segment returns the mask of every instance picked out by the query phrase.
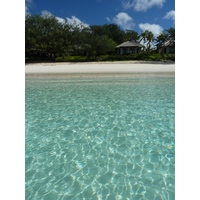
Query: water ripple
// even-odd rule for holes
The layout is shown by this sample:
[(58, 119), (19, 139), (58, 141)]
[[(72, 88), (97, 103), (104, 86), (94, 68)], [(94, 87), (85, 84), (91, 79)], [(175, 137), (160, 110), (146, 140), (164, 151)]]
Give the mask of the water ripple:
[(25, 148), (25, 189), (26, 199), (137, 199), (175, 199), (175, 100), (174, 77), (152, 77), (118, 78), (84, 78), (50, 79), (46, 78), (40, 79), (26, 79), (26, 91)]

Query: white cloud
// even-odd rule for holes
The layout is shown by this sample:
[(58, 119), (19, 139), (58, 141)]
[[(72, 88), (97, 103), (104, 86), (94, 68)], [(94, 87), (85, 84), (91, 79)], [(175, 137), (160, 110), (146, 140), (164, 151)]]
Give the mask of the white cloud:
[(122, 0), (122, 7), (127, 10), (132, 8), (133, 6), (134, 8), (134, 1), (131, 2), (130, 0)]
[(114, 17), (113, 22), (120, 26), (121, 27), (126, 30), (126, 29), (130, 30), (133, 29), (133, 28), (135, 25), (133, 18), (128, 15), (127, 13), (122, 12), (120, 13), (119, 13)]
[(139, 11), (144, 11), (144, 12), (153, 7), (154, 6), (160, 7), (161, 8), (165, 2), (167, 0), (122, 0), (122, 5), (124, 9), (129, 9), (134, 8), (134, 10)]
[(54, 15), (50, 12), (46, 10), (44, 10), (41, 12), (41, 16), (44, 17), (49, 17)]
[(145, 24), (139, 24), (139, 28), (143, 31), (147, 30), (152, 32), (153, 33), (155, 37), (162, 33), (163, 32), (163, 28), (159, 25), (155, 24), (143, 23)]
[(175, 20), (175, 12), (176, 11), (172, 10), (168, 12), (167, 12), (165, 16), (162, 18), (166, 19), (170, 19)]
[[(52, 13), (46, 10), (43, 10), (41, 14), (41, 16), (45, 17), (49, 17), (54, 16)], [(58, 22), (63, 23), (64, 23), (65, 20), (62, 18), (55, 16), (58, 21)]]
[[(89, 27), (89, 25), (85, 23), (84, 23), (76, 17), (74, 16), (71, 17), (73, 18), (66, 18), (69, 24), (76, 26), (80, 28), (85, 27)], [(41, 14), (41, 16), (45, 17), (49, 17), (54, 16), (52, 13), (46, 10), (43, 10)], [(58, 21), (58, 22), (63, 23), (65, 22), (65, 19), (55, 16)]]
[(89, 24), (87, 24), (78, 19), (77, 17), (73, 16), (70, 18), (66, 18), (69, 24), (71, 24), (80, 28), (84, 27), (87, 28), (89, 27)]

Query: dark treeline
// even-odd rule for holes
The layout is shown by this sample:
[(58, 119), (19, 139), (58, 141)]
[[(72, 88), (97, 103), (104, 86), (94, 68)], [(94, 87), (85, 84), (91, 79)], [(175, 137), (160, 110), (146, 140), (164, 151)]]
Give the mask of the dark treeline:
[(55, 16), (50, 16), (42, 17), (38, 15), (27, 15), (25, 22), (25, 49), (26, 55), (46, 55), (53, 56), (76, 55), (81, 55), (94, 56), (107, 54), (111, 54), (115, 52), (115, 47), (119, 44), (125, 41), (130, 40), (136, 40), (140, 37), (137, 32), (130, 30), (124, 31), (119, 28), (116, 24), (95, 25), (88, 27), (86, 27), (81, 24), (71, 24), (66, 20), (62, 23), (58, 22)]
[(37, 15), (26, 15), (25, 24), (25, 50), (26, 56), (46, 56), (51, 57), (62, 56), (63, 58), (67, 55), (84, 55), (89, 57), (91, 56), (95, 57), (99, 55), (111, 54), (115, 54), (115, 47), (122, 42), (127, 41), (135, 40), (139, 41), (143, 40), (147, 44), (145, 50), (150, 51), (154, 41), (158, 43), (163, 42), (168, 39), (175, 39), (175, 31), (172, 27), (161, 34), (155, 39), (151, 31), (144, 31), (139, 35), (136, 31), (132, 30), (122, 30), (118, 25), (114, 24), (97, 25), (93, 25), (86, 27), (82, 24), (77, 24), (75, 21), (73, 25), (66, 20), (61, 23), (57, 20), (55, 16), (44, 16), (44, 17)]

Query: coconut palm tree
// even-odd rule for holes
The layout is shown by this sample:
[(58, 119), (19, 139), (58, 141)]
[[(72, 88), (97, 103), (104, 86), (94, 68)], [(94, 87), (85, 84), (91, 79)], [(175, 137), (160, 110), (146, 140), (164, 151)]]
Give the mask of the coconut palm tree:
[(170, 39), (173, 40), (175, 40), (175, 29), (171, 27), (167, 30), (167, 34), (168, 33)]
[(154, 39), (154, 36), (152, 32), (147, 30), (143, 31), (145, 32), (141, 32), (140, 37), (140, 43), (142, 40), (145, 47), (146, 45), (146, 49), (148, 53), (149, 53), (152, 47)]
[(175, 29), (171, 27), (167, 30), (168, 36), (169, 34), (170, 44), (171, 48), (173, 48), (175, 52)]
[(163, 43), (167, 40), (169, 39), (168, 34), (165, 32), (161, 33), (161, 34), (157, 36), (156, 41), (158, 43)]
[(145, 45), (147, 41), (147, 30), (143, 32), (141, 32), (139, 41), (142, 42), (143, 42), (144, 47), (143, 50), (145, 50), (146, 46)]
[(147, 31), (147, 42), (148, 40), (147, 45), (147, 52), (149, 53), (152, 47), (154, 39), (154, 36), (152, 32), (151, 31)]

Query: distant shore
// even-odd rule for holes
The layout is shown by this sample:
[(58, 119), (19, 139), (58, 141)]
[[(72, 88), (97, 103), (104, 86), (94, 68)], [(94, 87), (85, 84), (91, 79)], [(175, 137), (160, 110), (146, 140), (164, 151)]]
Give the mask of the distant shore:
[(70, 62), (58, 63), (42, 63), (26, 64), (25, 67), (25, 75), (27, 76), (44, 75), (75, 75), (73, 76), (82, 75), (121, 75), (126, 75), (143, 74), (152, 75), (156, 74), (163, 75), (175, 75), (175, 62), (171, 61), (161, 62), (163, 61), (116, 61), (114, 62), (82, 62), (74, 63)]

